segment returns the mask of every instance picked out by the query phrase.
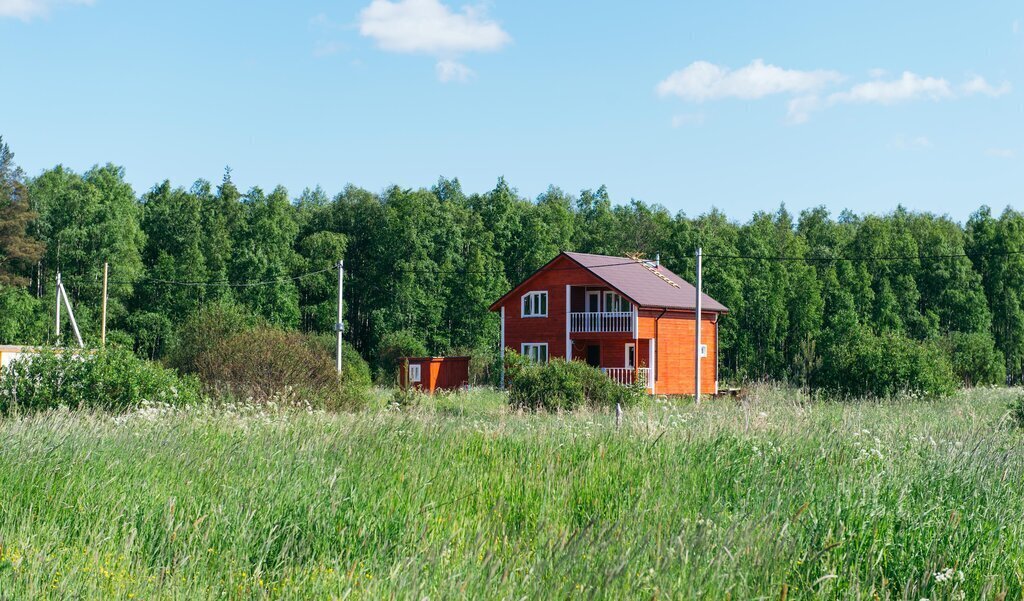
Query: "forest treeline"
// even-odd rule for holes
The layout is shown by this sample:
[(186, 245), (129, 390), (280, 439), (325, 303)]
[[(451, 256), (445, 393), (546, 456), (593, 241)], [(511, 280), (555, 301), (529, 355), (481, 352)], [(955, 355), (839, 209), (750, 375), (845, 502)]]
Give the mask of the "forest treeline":
[(1024, 214), (1009, 208), (997, 214), (982, 205), (964, 225), (944, 216), (898, 209), (886, 215), (832, 214), (824, 208), (756, 213), (743, 223), (695, 203), (679, 214), (645, 202), (614, 203), (604, 187), (571, 195), (554, 186), (534, 199), (523, 198), (502, 177), (490, 192), (466, 194), (456, 179), (441, 178), (431, 189), (390, 188), (378, 194), (351, 185), (332, 198), (317, 186), (293, 198), (286, 189), (238, 188), (228, 169), (218, 184), (200, 180), (186, 190), (163, 181), (140, 195), (126, 182), (123, 168), (108, 164), (79, 174), (60, 165), (30, 178), (15, 166), (13, 154), (0, 142), (0, 343), (30, 344), (53, 342), (54, 275), (60, 270), (86, 341), (98, 342), (103, 263), (110, 262), (109, 338), (153, 360), (164, 358), (175, 347), (179, 325), (211, 301), (238, 304), (279, 328), (331, 333), (336, 319), (336, 262), (345, 259), (346, 338), (379, 373), (388, 374), (387, 358), (398, 352), (470, 353), (485, 363), (496, 355), (499, 330), (488, 304), (562, 250), (621, 255), (661, 256), (664, 265), (692, 281), (695, 247), (703, 246), (705, 290), (732, 310), (721, 322), (721, 366), (726, 380), (765, 379), (836, 388), (851, 393), (888, 393), (882, 386), (916, 389), (923, 378), (979, 384), (1021, 381), (1024, 369)]

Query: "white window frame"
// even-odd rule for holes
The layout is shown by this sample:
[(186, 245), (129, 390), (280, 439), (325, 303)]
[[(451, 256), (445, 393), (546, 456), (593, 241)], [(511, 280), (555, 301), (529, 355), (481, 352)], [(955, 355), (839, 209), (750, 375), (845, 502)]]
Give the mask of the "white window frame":
[(408, 379), (410, 383), (421, 383), (422, 379), (422, 366), (419, 364), (408, 364)]
[[(636, 350), (636, 343), (626, 343), (625, 346), (625, 350), (624, 367), (627, 369), (635, 369), (637, 361)], [(630, 352), (631, 348), (633, 353), (633, 365), (630, 364)]]
[[(548, 343), (523, 343), (521, 346), (521, 355), (534, 363), (547, 364), (549, 360), (549, 347)], [(541, 361), (539, 352), (542, 347), (543, 349), (543, 361)], [(533, 351), (538, 350), (537, 356), (535, 358)]]
[[(601, 313), (601, 295), (599, 291), (587, 291), (586, 301), (586, 305), (585, 309), (587, 313)], [(596, 309), (592, 311), (590, 300), (595, 297), (597, 298)]]
[[(548, 291), (543, 290), (541, 291), (532, 291), (528, 292), (522, 296), (520, 305), (521, 311), (522, 318), (544, 318), (548, 317), (549, 305), (549, 299)], [(543, 305), (543, 313), (539, 312)], [(527, 310), (528, 306), (530, 310), (528, 314)]]
[(626, 298), (614, 291), (604, 291), (602, 297), (604, 304), (604, 311), (613, 313), (620, 312), (627, 312), (632, 310), (631, 304)]

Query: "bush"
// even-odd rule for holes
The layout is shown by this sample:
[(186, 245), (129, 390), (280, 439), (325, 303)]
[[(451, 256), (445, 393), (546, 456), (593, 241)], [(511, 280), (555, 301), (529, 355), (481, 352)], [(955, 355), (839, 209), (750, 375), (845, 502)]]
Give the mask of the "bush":
[(870, 332), (859, 332), (847, 339), (832, 345), (823, 355), (822, 367), (815, 376), (819, 387), (843, 397), (860, 397), (891, 398), (906, 394), (930, 398), (949, 395), (956, 390), (956, 378), (948, 356), (939, 345), (931, 341), (920, 342), (895, 333), (876, 335)]
[(307, 401), (320, 407), (334, 409), (361, 405), (365, 399), (361, 391), (366, 387), (353, 384), (342, 386), (337, 374), (334, 361), (306, 336), (296, 332), (289, 332), (267, 327), (259, 327), (250, 331), (233, 335), (216, 342), (196, 358), (196, 372), (209, 392), (262, 402), (274, 401), (286, 404), (296, 404)]
[(387, 334), (383, 337), (378, 347), (379, 369), (377, 380), (382, 383), (393, 384), (397, 382), (397, 375), (400, 361), (402, 357), (420, 357), (428, 355), (425, 344), (416, 334), (409, 330), (398, 330)]
[(1020, 428), (1024, 428), (1024, 394), (1018, 394), (1015, 400), (1009, 405), (1010, 417), (1015, 425)]
[(47, 351), (14, 361), (3, 370), (0, 379), (0, 413), (6, 414), (15, 411), (38, 411), (61, 406), (100, 409), (118, 412), (136, 408), (145, 401), (178, 405), (192, 404), (201, 401), (198, 382), (193, 378), (180, 378), (176, 372), (139, 358), (127, 349), (118, 348), (79, 354), (68, 351)]
[(946, 337), (945, 346), (951, 360), (954, 373), (964, 386), (971, 386), (1001, 384), (1005, 382), (1006, 376), (1005, 360), (1002, 352), (997, 349), (992, 335), (986, 332), (969, 333), (953, 332)]
[(250, 331), (262, 324), (261, 320), (239, 305), (225, 300), (221, 300), (206, 306), (190, 316), (178, 330), (174, 347), (170, 355), (170, 364), (187, 373), (195, 373), (199, 371), (198, 364), (199, 358), (207, 356), (214, 347), (226, 339), (241, 333)]
[[(344, 340), (342, 348), (343, 362), (342, 381), (349, 384), (367, 387), (373, 384), (369, 365), (356, 349), (348, 342)], [(336, 334), (318, 334), (310, 337), (314, 345), (334, 361), (336, 360)]]
[(509, 352), (506, 356), (506, 375), (509, 392), (509, 404), (516, 409), (556, 411), (573, 410), (583, 407), (600, 408), (610, 408), (620, 404), (627, 407), (637, 404), (645, 395), (641, 386), (625, 387), (614, 382), (599, 370), (579, 361), (567, 362), (561, 359), (552, 359), (547, 365), (537, 365), (517, 354)]

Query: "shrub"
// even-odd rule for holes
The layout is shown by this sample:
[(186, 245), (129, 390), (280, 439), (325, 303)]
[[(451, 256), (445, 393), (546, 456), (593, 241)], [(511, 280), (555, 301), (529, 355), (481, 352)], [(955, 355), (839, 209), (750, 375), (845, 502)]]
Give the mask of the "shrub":
[(398, 330), (387, 334), (383, 337), (378, 347), (379, 369), (377, 376), (379, 382), (391, 384), (396, 383), (397, 374), (401, 357), (416, 357), (428, 355), (425, 344), (416, 334), (409, 330)]
[(945, 347), (950, 357), (953, 370), (959, 380), (966, 386), (1001, 384), (1005, 382), (1006, 371), (1003, 353), (997, 349), (992, 335), (986, 332), (967, 333), (953, 332), (945, 338)]
[(249, 399), (258, 402), (274, 401), (289, 404), (296, 404), (307, 401), (320, 407), (334, 409), (351, 407), (363, 404), (365, 387), (354, 383), (342, 387), (333, 359), (307, 337), (297, 332), (290, 332), (268, 327), (259, 327), (250, 331), (229, 336), (215, 343), (196, 358), (196, 373), (210, 393)]
[(956, 391), (956, 379), (948, 355), (933, 341), (920, 342), (895, 333), (877, 335), (870, 332), (858, 332), (848, 339), (834, 344), (824, 353), (822, 369), (817, 372), (816, 379), (819, 387), (843, 397), (861, 397), (890, 398), (905, 394), (931, 398), (944, 396)]
[(1024, 394), (1018, 394), (1015, 400), (1009, 405), (1010, 417), (1015, 425), (1020, 428), (1024, 428)]
[(6, 414), (16, 410), (36, 411), (63, 406), (100, 409), (118, 412), (137, 407), (145, 401), (177, 405), (192, 404), (201, 400), (198, 382), (193, 378), (179, 377), (176, 372), (139, 358), (127, 349), (116, 348), (107, 350), (76, 354), (69, 351), (57, 352), (47, 351), (14, 361), (4, 369), (0, 378), (0, 413)]
[(645, 395), (641, 386), (625, 387), (614, 382), (599, 370), (579, 361), (566, 362), (560, 359), (553, 359), (545, 365), (534, 364), (516, 353), (509, 353), (506, 357), (506, 371), (510, 405), (516, 409), (557, 411), (578, 409), (582, 407), (609, 408), (618, 405), (629, 406), (637, 404)]
[[(342, 381), (350, 384), (368, 387), (373, 383), (369, 365), (356, 349), (348, 342), (344, 340), (342, 348), (343, 362)], [(336, 335), (331, 334), (310, 335), (311, 342), (323, 353), (335, 360), (336, 356)]]
[(198, 372), (198, 358), (207, 356), (214, 347), (226, 339), (238, 334), (250, 331), (261, 324), (261, 320), (239, 305), (225, 300), (221, 300), (208, 305), (191, 315), (178, 330), (174, 347), (170, 355), (170, 363), (184, 372), (189, 373)]

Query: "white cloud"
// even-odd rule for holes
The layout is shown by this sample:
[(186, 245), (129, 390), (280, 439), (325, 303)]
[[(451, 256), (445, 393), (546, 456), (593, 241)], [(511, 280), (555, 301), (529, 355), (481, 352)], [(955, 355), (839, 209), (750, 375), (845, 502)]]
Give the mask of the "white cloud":
[(986, 95), (992, 97), (998, 97), (1010, 92), (1011, 86), (1009, 82), (1005, 81), (998, 86), (994, 86), (988, 83), (984, 77), (976, 76), (963, 84), (962, 89), (964, 93), (969, 95), (980, 94)]
[(880, 68), (873, 68), (868, 71), (869, 76), (874, 79), (878, 79), (883, 77), (888, 74), (887, 70)]
[(801, 124), (808, 121), (811, 113), (821, 109), (821, 99), (816, 95), (808, 95), (795, 98), (789, 101), (788, 106), (787, 122), (791, 124)]
[(830, 104), (843, 103), (867, 103), (890, 104), (923, 98), (936, 100), (953, 96), (952, 89), (948, 81), (942, 78), (926, 77), (925, 78), (906, 70), (899, 79), (886, 81), (876, 80), (855, 85), (848, 91), (835, 93), (829, 96), (828, 100)]
[(27, 22), (35, 18), (49, 16), (52, 10), (61, 4), (92, 5), (95, 0), (0, 0), (0, 18), (16, 18)]
[(511, 37), (496, 22), (487, 19), (482, 9), (465, 6), (460, 12), (454, 12), (438, 0), (373, 0), (360, 14), (359, 27), (361, 35), (374, 39), (379, 47), (387, 51), (410, 53), (423, 53), (446, 56), (472, 51), (492, 51), (500, 49), (511, 41)]
[(830, 83), (839, 81), (843, 78), (838, 72), (822, 70), (807, 71), (789, 70), (765, 63), (760, 59), (756, 59), (746, 66), (736, 70), (703, 61), (694, 62), (685, 68), (674, 72), (656, 86), (660, 96), (677, 96), (687, 100), (699, 102), (724, 98), (756, 99), (775, 94), (798, 94), (816, 91)]
[(671, 124), (673, 128), (678, 128), (686, 126), (698, 126), (704, 124), (705, 116), (701, 113), (693, 113), (689, 114), (682, 114), (674, 115), (671, 120)]
[(986, 150), (986, 155), (993, 157), (1000, 158), (1008, 159), (1016, 157), (1016, 153), (1014, 150), (1005, 148), (990, 148)]
[(466, 82), (475, 74), (472, 70), (466, 66), (453, 60), (441, 60), (436, 65), (436, 71), (439, 81), (446, 83), (451, 82)]

